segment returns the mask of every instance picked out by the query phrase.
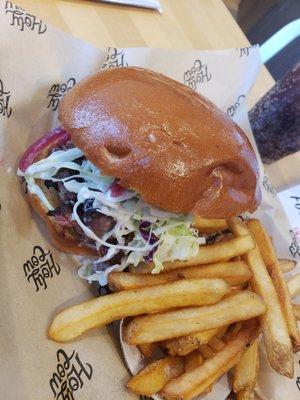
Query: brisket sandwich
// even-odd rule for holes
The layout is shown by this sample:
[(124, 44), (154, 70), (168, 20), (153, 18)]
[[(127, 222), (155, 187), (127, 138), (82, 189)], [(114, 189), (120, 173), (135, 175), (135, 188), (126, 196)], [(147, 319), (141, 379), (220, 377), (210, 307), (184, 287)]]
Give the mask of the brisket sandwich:
[(195, 254), (204, 240), (193, 226), (194, 215), (206, 218), (230, 218), (256, 209), (260, 200), (257, 159), (249, 141), (241, 129), (228, 117), (207, 99), (184, 85), (162, 75), (145, 69), (128, 67), (105, 70), (83, 80), (66, 94), (59, 107), (60, 127), (42, 137), (25, 152), (19, 164), (19, 173), (27, 182), (29, 202), (46, 223), (55, 246), (66, 252), (91, 257), (94, 261), (94, 270), (89, 272), (92, 276), (115, 269), (124, 269), (130, 264), (136, 265), (143, 261), (153, 261), (156, 267), (154, 272), (160, 272), (163, 261), (189, 258)]

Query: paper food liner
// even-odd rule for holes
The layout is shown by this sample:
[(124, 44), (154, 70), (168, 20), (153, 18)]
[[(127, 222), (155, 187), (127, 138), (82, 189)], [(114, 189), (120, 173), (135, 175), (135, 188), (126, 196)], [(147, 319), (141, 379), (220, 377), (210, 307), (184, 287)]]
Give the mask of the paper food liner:
[[(136, 374), (143, 368), (148, 364), (148, 360), (143, 357), (136, 346), (129, 345), (123, 340), (123, 336), (124, 320), (122, 320), (120, 324), (120, 339), (121, 347), (126, 364), (131, 374), (134, 375)], [(227, 379), (227, 374), (226, 374), (214, 384), (212, 391), (208, 394), (201, 396), (197, 396), (194, 400), (206, 400), (225, 399), (229, 394), (231, 390), (229, 387)], [(158, 395), (154, 395), (150, 397), (154, 400), (163, 400), (163, 398)]]
[[(84, 77), (101, 69), (131, 65), (144, 67), (160, 72), (188, 85), (208, 97), (237, 122), (245, 130), (253, 144), (253, 138), (247, 117), (246, 97), (258, 74), (260, 67), (259, 49), (252, 47), (240, 48), (221, 51), (172, 51), (144, 48), (114, 49), (101, 50), (56, 29), (9, 1), (0, 1), (0, 43), (1, 47), (0, 70), (0, 164), (1, 189), (0, 202), (1, 233), (0, 254), (2, 259), (0, 289), (1, 321), (0, 351), (2, 364), (0, 375), (1, 397), (7, 400), (66, 399), (133, 399), (137, 397), (124, 388), (129, 376), (112, 328), (97, 329), (70, 343), (59, 344), (47, 339), (47, 330), (50, 322), (58, 311), (95, 295), (87, 283), (78, 278), (73, 258), (55, 249), (51, 244), (45, 226), (29, 207), (16, 174), (19, 159), (27, 147), (38, 138), (59, 124), (57, 118), (57, 107), (65, 92)], [(300, 252), (272, 186), (260, 165), (263, 199), (260, 209), (256, 214), (266, 226), (273, 239), (279, 258), (297, 258)], [(284, 399), (269, 389), (282, 385), (285, 398), (294, 399), (300, 388), (299, 356), (297, 354), (295, 379), (289, 380), (281, 377), (269, 370), (267, 361), (262, 360), (261, 369), (264, 379), (260, 381), (260, 392), (269, 400)], [(225, 387), (223, 393), (215, 394), (214, 400), (224, 400), (229, 389)]]

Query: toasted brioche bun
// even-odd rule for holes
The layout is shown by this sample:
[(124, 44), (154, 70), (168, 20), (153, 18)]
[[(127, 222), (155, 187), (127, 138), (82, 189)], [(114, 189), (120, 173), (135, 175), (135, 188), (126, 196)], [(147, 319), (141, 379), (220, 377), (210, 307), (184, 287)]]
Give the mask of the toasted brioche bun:
[(252, 212), (257, 208), (261, 197), (258, 180), (258, 163), (251, 144), (241, 129), (228, 117), (207, 99), (185, 86), (165, 76), (145, 69), (128, 67), (105, 70), (82, 81), (66, 94), (59, 108), (59, 118), (63, 127), (70, 133), (73, 143), (82, 150), (88, 159), (101, 169), (104, 173), (120, 179), (120, 184), (139, 193), (146, 202), (171, 212), (190, 213), (206, 218), (229, 218), (246, 211)]

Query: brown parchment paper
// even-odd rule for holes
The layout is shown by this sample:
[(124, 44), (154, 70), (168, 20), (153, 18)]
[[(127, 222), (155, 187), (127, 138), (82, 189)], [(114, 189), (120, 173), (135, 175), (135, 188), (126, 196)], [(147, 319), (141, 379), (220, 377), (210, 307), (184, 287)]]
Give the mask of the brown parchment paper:
[[(259, 51), (256, 47), (218, 51), (169, 51), (145, 48), (116, 49), (112, 48), (101, 50), (57, 30), (10, 2), (0, 0), (0, 176), (1, 180), (0, 203), (0, 254), (1, 258), (0, 287), (0, 346), (1, 368), (0, 372), (1, 398), (9, 400), (76, 399), (80, 400), (117, 399), (137, 398), (127, 391), (124, 386), (128, 377), (112, 327), (95, 330), (76, 341), (66, 344), (58, 344), (47, 339), (47, 328), (54, 314), (67, 306), (91, 297), (96, 294), (89, 285), (77, 277), (77, 268), (73, 257), (58, 251), (52, 246), (43, 223), (33, 214), (24, 197), (24, 189), (16, 175), (18, 162), (25, 149), (35, 140), (57, 125), (57, 106), (64, 93), (82, 78), (101, 69), (131, 65), (147, 67), (176, 79), (201, 92), (215, 102), (242, 126), (253, 143), (253, 138), (247, 117), (246, 97), (257, 76), (260, 66)], [(263, 221), (272, 236), (280, 257), (287, 258), (299, 257), (299, 248), (290, 232), (287, 221), (273, 189), (261, 166), (263, 202), (257, 214)], [(294, 399), (294, 393), (299, 395), (300, 385), (299, 356), (294, 380), (286, 380), (286, 398)], [(267, 393), (268, 387), (277, 384), (278, 376), (265, 369), (263, 360), (262, 369), (266, 371), (259, 393)], [(219, 392), (215, 400), (223, 400), (225, 395)], [(273, 395), (268, 400), (284, 398)]]

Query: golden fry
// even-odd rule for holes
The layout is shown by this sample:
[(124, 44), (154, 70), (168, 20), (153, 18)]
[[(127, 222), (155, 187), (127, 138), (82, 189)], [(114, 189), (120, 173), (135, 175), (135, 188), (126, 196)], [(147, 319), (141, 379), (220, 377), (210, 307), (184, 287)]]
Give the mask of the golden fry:
[(209, 234), (222, 231), (228, 229), (227, 221), (224, 219), (206, 219), (196, 216), (194, 222), (193, 221), (193, 226), (198, 229), (200, 233)]
[(289, 292), (291, 297), (294, 297), (300, 294), (300, 274), (297, 274), (287, 282)]
[[(204, 360), (199, 350), (196, 350), (192, 352), (185, 356), (185, 371), (183, 372), (188, 372), (193, 370), (203, 364)], [(206, 394), (212, 391), (213, 387), (213, 385), (212, 385), (208, 387), (204, 393), (205, 394)]]
[[(282, 311), (287, 324), (289, 334), (292, 340), (293, 346), (297, 349), (300, 345), (300, 336), (291, 301), (291, 296), (281, 270), (273, 247), (268, 235), (261, 223), (257, 219), (253, 219), (247, 222), (247, 226), (250, 232), (257, 244), (264, 262), (277, 292)], [(299, 277), (299, 289), (300, 287), (300, 275)]]
[(141, 287), (152, 286), (170, 282), (185, 278), (188, 279), (211, 278), (219, 278), (225, 280), (229, 285), (233, 286), (242, 284), (250, 280), (252, 273), (250, 269), (245, 263), (240, 261), (241, 262), (229, 262), (213, 264), (197, 267), (190, 267), (169, 272), (157, 274), (147, 274), (124, 272), (113, 272), (108, 275), (108, 283), (111, 290), (114, 291), (129, 290)]
[(174, 273), (145, 274), (134, 273), (128, 272), (111, 272), (108, 276), (108, 284), (111, 291), (116, 292), (127, 290), (132, 290), (137, 288), (153, 286), (176, 281), (184, 277), (179, 273), (174, 272)]
[(155, 350), (157, 346), (155, 343), (145, 343), (138, 346), (139, 350), (144, 357), (149, 358), (151, 357)]
[(184, 359), (184, 368), (185, 372), (188, 372), (200, 366), (203, 362), (204, 361), (202, 356), (200, 352), (198, 350), (194, 350), (194, 351), (186, 355)]
[[(228, 329), (228, 326), (223, 326), (225, 327), (220, 328), (216, 334), (215, 336), (217, 336), (215, 337), (223, 341), (224, 337), (225, 334)], [(239, 323), (242, 324), (242, 322)]]
[[(185, 368), (184, 372), (188, 372), (193, 370), (203, 364), (204, 360), (204, 358), (199, 350), (196, 350), (189, 354), (185, 357)], [(204, 345), (203, 344), (203, 348), (205, 346), (207, 347), (205, 359), (209, 358), (209, 353), (212, 357), (213, 356), (213, 352), (212, 351), (208, 346)], [(213, 385), (210, 385), (203, 393), (203, 394), (207, 394), (211, 392), (213, 389)], [(205, 354), (205, 349), (204, 352)]]
[(249, 235), (249, 231), (246, 226), (244, 222), (238, 218), (234, 218), (227, 221), (229, 229), (236, 237), (243, 237)]
[(293, 304), (293, 307), (295, 315), (297, 320), (300, 320), (300, 305), (298, 304)]
[(259, 335), (259, 326), (256, 321), (251, 320), (246, 322), (235, 338), (228, 342), (226, 344), (223, 349), (216, 353), (212, 358), (205, 360), (203, 364), (197, 368), (189, 372), (184, 373), (180, 376), (169, 383), (162, 390), (161, 395), (166, 398), (187, 400), (191, 399), (196, 396), (201, 394), (222, 375), (225, 373), (237, 363), (245, 350), (247, 345), (253, 341)]
[(243, 389), (243, 390), (237, 393), (236, 396), (236, 400), (254, 400), (255, 398), (254, 394), (254, 390), (252, 389)]
[(75, 306), (68, 308), (56, 316), (50, 327), (49, 334), (49, 338), (58, 341), (63, 342), (71, 340), (79, 336), (85, 332), (93, 328), (102, 326), (116, 320), (129, 316), (133, 316), (153, 312), (159, 310), (166, 310), (172, 308), (214, 303), (218, 301), (229, 292), (230, 288), (223, 280), (217, 279), (195, 279), (191, 280), (182, 280), (175, 282), (147, 288), (141, 288), (138, 290), (124, 291), (93, 299)]
[(217, 328), (206, 331), (193, 333), (192, 335), (170, 339), (165, 341), (161, 342), (162, 347), (166, 348), (169, 354), (174, 356), (177, 355), (186, 355), (196, 349), (201, 345), (206, 343), (219, 332), (224, 328)]
[(266, 306), (260, 297), (249, 291), (243, 291), (224, 299), (215, 305), (198, 307), (193, 307), (165, 312), (157, 314), (138, 317), (132, 320), (125, 329), (124, 339), (129, 344), (135, 344), (155, 342), (176, 337), (186, 336), (193, 333), (225, 326), (237, 321), (246, 320), (266, 313)]
[(296, 267), (297, 263), (297, 262), (293, 260), (283, 259), (278, 259), (279, 265), (282, 272), (284, 273), (288, 272), (292, 270)]
[[(210, 245), (200, 246), (198, 254), (194, 257), (188, 260), (184, 261), (179, 260), (172, 262), (167, 262), (163, 263), (164, 269), (166, 271), (176, 269), (215, 263), (220, 262), (226, 261), (234, 257), (241, 255), (254, 248), (255, 244), (250, 234), (244, 237), (239, 237), (233, 238), (229, 240), (223, 241)], [(154, 263), (143, 263), (134, 270), (138, 273), (149, 273), (154, 267)], [(131, 268), (131, 273), (133, 270)]]
[(229, 327), (224, 334), (222, 340), (224, 341), (228, 341), (234, 338), (243, 326), (243, 322), (241, 321), (239, 322), (237, 322), (229, 326)]
[(199, 346), (199, 351), (204, 359), (208, 359), (212, 357), (214, 354), (214, 352), (211, 347), (206, 344)]
[[(251, 250), (242, 257), (248, 264), (252, 270), (253, 276), (250, 282), (252, 290), (262, 297), (267, 307), (267, 313), (260, 317), (262, 331), (265, 345), (269, 361), (273, 369), (284, 376), (292, 377), (294, 369), (292, 344), (290, 339), (286, 322), (281, 308), (276, 290), (264, 263), (258, 247), (255, 247), (255, 249)], [(244, 223), (233, 220), (228, 222), (230, 230), (235, 234), (245, 235), (249, 232)]]
[(167, 383), (181, 375), (184, 371), (184, 365), (183, 360), (179, 357), (167, 357), (167, 358), (156, 361), (149, 364), (144, 368), (136, 375), (131, 378), (128, 383), (127, 386), (130, 390), (137, 394), (141, 395), (150, 396), (154, 394), (160, 392)]
[(240, 262), (241, 260), (241, 256), (235, 256), (237, 257), (233, 257), (230, 261), (235, 262)]
[(252, 344), (245, 352), (235, 367), (234, 371), (233, 384), (233, 389), (236, 394), (244, 389), (253, 389), (255, 385), (257, 377), (258, 372), (259, 360), (259, 339), (256, 339)]
[(221, 350), (224, 346), (224, 342), (215, 336), (215, 337), (212, 338), (208, 343), (209, 346), (216, 352)]

